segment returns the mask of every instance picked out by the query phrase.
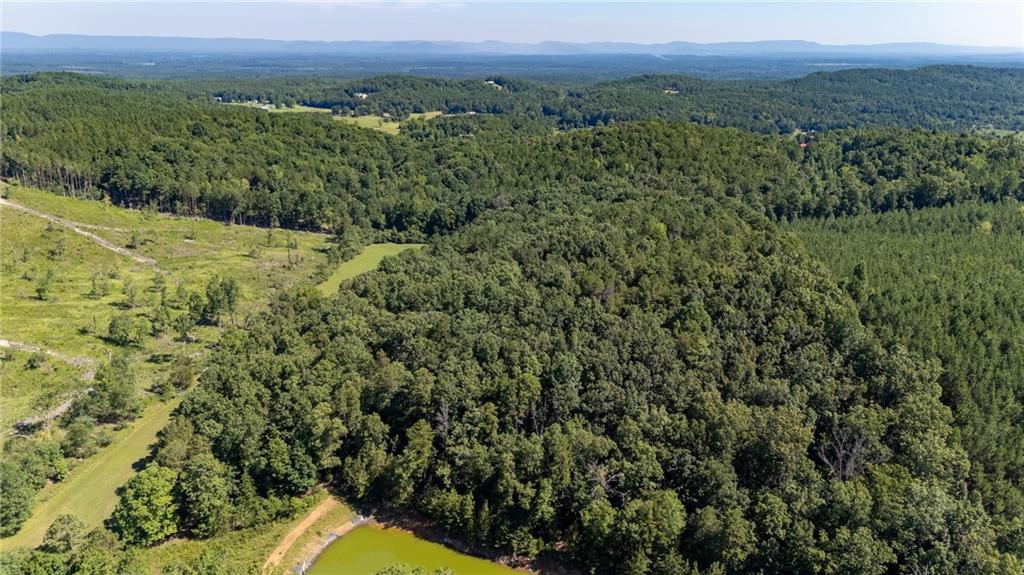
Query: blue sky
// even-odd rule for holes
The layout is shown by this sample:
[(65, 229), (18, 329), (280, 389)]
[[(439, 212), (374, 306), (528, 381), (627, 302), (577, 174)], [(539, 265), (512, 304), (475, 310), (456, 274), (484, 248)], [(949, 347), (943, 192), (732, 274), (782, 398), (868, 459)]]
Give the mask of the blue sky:
[(708, 3), (686, 2), (624, 3), (602, 2), (477, 2), (444, 3), (419, 0), (394, 2), (101, 2), (24, 2), (2, 1), (2, 28), (8, 30), (40, 34), (56, 33), (334, 40), (494, 40), (536, 42), (543, 40), (657, 42), (680, 40), (700, 42), (799, 39), (835, 44), (921, 41), (982, 46), (1024, 46), (1024, 1), (926, 2), (777, 2), (760, 1)]

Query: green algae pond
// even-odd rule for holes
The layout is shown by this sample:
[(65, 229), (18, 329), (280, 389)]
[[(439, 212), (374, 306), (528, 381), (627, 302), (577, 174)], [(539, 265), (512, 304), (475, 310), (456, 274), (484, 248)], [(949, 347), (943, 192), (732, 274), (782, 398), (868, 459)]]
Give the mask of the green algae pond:
[(522, 575), (527, 572), (510, 568), (493, 562), (463, 554), (436, 543), (422, 539), (407, 531), (382, 527), (371, 524), (363, 524), (331, 543), (316, 560), (308, 571), (306, 575), (373, 575), (383, 569), (398, 563), (402, 563), (411, 567), (421, 567), (429, 572), (441, 568), (448, 568), (457, 575)]

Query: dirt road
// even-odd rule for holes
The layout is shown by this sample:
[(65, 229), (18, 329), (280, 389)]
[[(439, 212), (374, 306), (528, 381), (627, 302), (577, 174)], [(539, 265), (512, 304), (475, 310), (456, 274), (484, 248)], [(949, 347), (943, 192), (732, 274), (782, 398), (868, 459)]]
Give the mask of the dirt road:
[(328, 496), (286, 534), (271, 553), (263, 566), (263, 571), (268, 574), (280, 563), (299, 537), (320, 519), (333, 510), (342, 505), (335, 497)]
[(117, 245), (85, 229), (87, 227), (93, 227), (56, 216), (18, 204), (6, 199), (0, 198), (0, 206), (9, 207), (52, 222), (67, 228), (89, 239), (104, 248), (131, 259), (143, 265), (157, 267), (157, 263), (154, 259), (140, 255), (131, 250)]

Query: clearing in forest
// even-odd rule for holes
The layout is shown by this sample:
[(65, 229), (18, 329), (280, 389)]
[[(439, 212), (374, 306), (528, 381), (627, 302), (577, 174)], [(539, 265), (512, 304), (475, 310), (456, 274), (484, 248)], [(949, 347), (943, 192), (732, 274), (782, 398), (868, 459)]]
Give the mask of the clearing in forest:
[[(338, 115), (333, 117), (340, 121), (353, 124), (362, 127), (376, 130), (393, 135), (397, 135), (403, 122), (377, 115), (349, 116)], [(410, 113), (408, 120), (429, 120), (441, 116), (443, 112), (437, 111), (417, 113)]]
[(114, 344), (107, 336), (112, 318), (125, 314), (142, 322), (151, 322), (152, 314), (163, 297), (168, 303), (172, 317), (185, 312), (179, 293), (203, 294), (214, 276), (229, 277), (238, 282), (240, 294), (236, 319), (267, 301), (267, 293), (307, 280), (324, 261), (328, 238), (321, 234), (281, 231), (176, 217), (115, 207), (97, 201), (73, 199), (34, 189), (2, 184), (7, 198), (0, 205), (0, 246), (0, 338), (50, 352), (50, 357), (40, 366), (30, 366), (29, 354), (6, 351), (2, 368), (4, 383), (0, 396), (4, 424), (46, 411), (59, 403), (81, 378), (56, 364), (59, 357), (81, 358), (98, 362), (121, 350), (129, 353), (135, 361), (140, 383), (147, 387), (167, 367), (163, 360), (173, 353), (197, 353), (216, 337), (217, 327), (202, 324), (194, 329), (198, 341), (182, 343), (173, 328), (128, 347)]
[[(38, 492), (28, 520), (14, 536), (0, 542), (2, 548), (36, 545), (57, 514), (73, 513), (89, 527), (99, 526), (116, 504), (116, 490), (132, 476), (134, 464), (148, 455), (152, 443), (180, 398), (160, 403), (146, 391), (166, 381), (175, 357), (190, 356), (200, 364), (208, 345), (216, 340), (221, 329), (268, 303), (270, 293), (309, 281), (316, 269), (326, 263), (327, 235), (248, 227), (120, 208), (97, 201), (73, 199), (35, 189), (0, 183), (4, 200), (0, 205), (0, 363), (0, 443), (13, 436), (16, 421), (43, 427), (40, 436), (59, 443), (67, 431), (50, 421), (92, 385), (96, 369), (114, 355), (126, 354), (136, 377), (137, 392), (147, 408), (121, 429), (111, 425), (96, 426), (97, 436), (112, 435), (112, 443), (85, 458), (67, 457), (68, 476)], [(218, 321), (202, 318), (182, 336), (177, 321), (193, 312), (197, 298), (206, 316), (210, 286), (229, 279), (237, 286), (236, 310), (218, 313)], [(118, 338), (112, 328), (116, 320), (127, 327)]]
[[(440, 111), (431, 111), (427, 112), (410, 113), (407, 120), (399, 121), (384, 115), (361, 115), (357, 116), (341, 115), (332, 115), (333, 119), (361, 127), (380, 131), (392, 135), (397, 135), (402, 124), (409, 120), (429, 120), (440, 116), (444, 113)], [(250, 101), (246, 102), (229, 102), (228, 105), (258, 109), (273, 113), (313, 113), (332, 114), (332, 109), (298, 105), (277, 107), (276, 105), (262, 102)]]
[(396, 255), (408, 250), (421, 248), (426, 244), (407, 244), (381, 243), (368, 245), (356, 256), (340, 265), (325, 281), (318, 285), (318, 289), (325, 295), (332, 295), (337, 292), (342, 282), (377, 268), (385, 257)]
[(277, 107), (276, 105), (268, 103), (251, 101), (245, 102), (228, 102), (229, 105), (260, 109), (270, 112), (277, 113), (331, 113), (331, 110), (327, 108), (322, 108), (299, 105)]
[(148, 456), (151, 446), (156, 440), (157, 434), (169, 421), (171, 412), (181, 401), (176, 399), (166, 402), (152, 404), (130, 425), (117, 433), (109, 445), (74, 468), (63, 481), (49, 485), (37, 495), (37, 504), (32, 514), (17, 534), (7, 539), (0, 540), (0, 549), (4, 550), (23, 547), (33, 547), (41, 543), (47, 529), (57, 516), (64, 514), (72, 514), (82, 521), (88, 529), (99, 527), (113, 510), (117, 502), (116, 490), (130, 479), (134, 472), (133, 465)]

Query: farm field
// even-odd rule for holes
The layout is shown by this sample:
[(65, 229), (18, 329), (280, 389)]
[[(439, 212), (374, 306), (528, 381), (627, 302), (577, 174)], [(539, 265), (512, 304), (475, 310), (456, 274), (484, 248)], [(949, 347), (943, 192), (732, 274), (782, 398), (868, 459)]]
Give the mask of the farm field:
[(386, 257), (397, 255), (407, 250), (423, 248), (425, 244), (407, 244), (381, 243), (379, 244), (372, 244), (363, 249), (358, 255), (340, 265), (327, 279), (316, 287), (325, 295), (332, 295), (337, 292), (342, 282), (377, 268), (382, 260)]
[[(410, 113), (408, 120), (398, 121), (381, 115), (362, 115), (358, 116), (332, 115), (333, 119), (361, 127), (380, 131), (392, 135), (398, 135), (403, 121), (414, 120), (429, 120), (443, 115), (442, 111), (429, 111), (431, 112)], [(279, 107), (269, 104), (252, 101), (246, 102), (229, 102), (228, 105), (258, 109), (274, 113), (312, 113), (331, 114), (331, 109), (298, 105)]]

